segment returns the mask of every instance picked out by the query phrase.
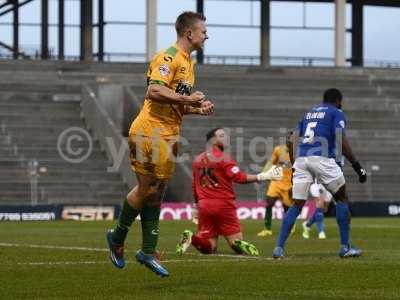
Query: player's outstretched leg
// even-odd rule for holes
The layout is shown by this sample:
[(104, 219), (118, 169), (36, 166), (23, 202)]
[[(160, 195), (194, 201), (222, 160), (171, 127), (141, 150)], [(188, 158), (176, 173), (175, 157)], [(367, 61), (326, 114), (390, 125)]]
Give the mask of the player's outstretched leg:
[(233, 241), (231, 246), (234, 251), (238, 254), (244, 254), (254, 256), (258, 256), (259, 254), (259, 252), (255, 245), (252, 244), (243, 240), (237, 239)]
[[(311, 218), (307, 221), (303, 222), (302, 227), (303, 227), (303, 231), (302, 235), (304, 239), (309, 239), (310, 237), (310, 231), (313, 224), (316, 223), (318, 228), (319, 221), (320, 223), (322, 218), (322, 223), (323, 221), (323, 209), (321, 208), (316, 208), (316, 209)], [(318, 232), (320, 232), (319, 229)]]
[(179, 242), (176, 247), (176, 253), (180, 255), (184, 254), (192, 243), (192, 240), (193, 232), (189, 230), (184, 230), (181, 236), (181, 238)]
[(318, 238), (321, 239), (326, 239), (325, 229), (324, 220), (324, 215), (323, 208), (317, 208), (315, 214), (315, 222), (317, 227), (318, 233)]
[(276, 246), (273, 252), (273, 258), (279, 259), (284, 257), (284, 247), (293, 225), (296, 221), (297, 218), (300, 213), (305, 201), (299, 200), (295, 200), (295, 202), (289, 209), (287, 213), (282, 222), (281, 228), (277, 242)]
[(294, 223), (290, 231), (290, 236), (294, 235), (294, 234), (296, 231), (296, 226), (297, 228), (296, 223)]
[(156, 256), (156, 248), (158, 240), (159, 231), (160, 202), (156, 205), (145, 205), (141, 213), (142, 235), (142, 249), (137, 252), (136, 256), (136, 260), (158, 275), (162, 277), (170, 276), (169, 275), (168, 271), (161, 265)]
[(107, 230), (106, 238), (110, 253), (109, 254), (110, 259), (114, 266), (118, 268), (122, 268), (125, 266), (124, 253), (124, 244), (128, 231), (134, 220), (139, 214), (140, 210), (134, 208), (129, 204), (127, 198), (123, 204), (116, 227), (112, 230)]
[(337, 201), (336, 208), (336, 218), (339, 229), (341, 246), (340, 245), (339, 255), (341, 258), (358, 257), (362, 254), (362, 251), (359, 249), (350, 245), (350, 223), (351, 217), (350, 213), (349, 206), (346, 200), (347, 196), (344, 184), (334, 196)]
[(257, 236), (262, 237), (267, 237), (272, 235), (272, 209), (274, 205), (276, 200), (275, 199), (267, 198), (267, 201), (265, 209), (265, 214), (264, 221), (265, 229), (264, 229), (257, 234)]
[(309, 222), (310, 221), (304, 221), (302, 224), (303, 231), (302, 235), (304, 239), (309, 239), (310, 237), (310, 231), (311, 229), (309, 225), (308, 226)]

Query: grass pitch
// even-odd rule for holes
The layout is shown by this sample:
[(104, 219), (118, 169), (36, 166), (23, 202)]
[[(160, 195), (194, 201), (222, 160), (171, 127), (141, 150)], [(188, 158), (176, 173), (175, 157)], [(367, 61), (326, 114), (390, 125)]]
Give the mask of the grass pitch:
[(219, 256), (200, 256), (192, 247), (187, 255), (180, 257), (173, 253), (181, 232), (186, 228), (195, 229), (193, 224), (186, 222), (162, 222), (159, 249), (165, 251), (164, 264), (171, 273), (169, 278), (161, 279), (134, 261), (134, 253), (140, 246), (141, 237), (140, 225), (136, 224), (130, 233), (126, 246), (128, 263), (125, 269), (119, 271), (108, 261), (104, 232), (113, 225), (106, 222), (48, 222), (0, 223), (0, 299), (7, 299), (185, 299), (376, 299), (400, 299), (400, 223), (398, 219), (359, 219), (352, 220), (353, 243), (365, 251), (364, 257), (356, 259), (341, 259), (337, 256), (338, 246), (338, 234), (334, 219), (327, 219), (327, 240), (318, 240), (314, 231), (310, 240), (302, 240), (300, 221), (296, 233), (288, 240), (286, 260), (272, 261), (271, 256), (279, 226), (278, 222), (274, 223), (274, 238), (257, 238), (256, 234), (262, 227), (262, 223), (253, 221), (242, 222), (246, 240), (254, 242), (261, 252), (261, 257), (250, 258), (234, 255), (221, 238), (219, 248)]

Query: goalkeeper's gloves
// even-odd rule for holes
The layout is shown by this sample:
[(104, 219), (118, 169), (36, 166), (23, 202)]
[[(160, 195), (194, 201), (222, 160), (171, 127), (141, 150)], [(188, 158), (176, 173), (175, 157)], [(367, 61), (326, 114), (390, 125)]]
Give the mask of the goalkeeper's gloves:
[(353, 163), (352, 166), (354, 170), (357, 174), (359, 177), (359, 182), (362, 183), (366, 182), (367, 180), (367, 174), (366, 170), (362, 167), (358, 161), (357, 161)]
[(192, 218), (192, 222), (197, 225), (198, 223), (198, 211), (196, 203), (195, 202), (192, 206), (191, 211)]
[(283, 171), (282, 167), (278, 167), (274, 165), (268, 170), (268, 171), (257, 174), (257, 179), (258, 181), (262, 181), (271, 180), (278, 181), (282, 180), (283, 175)]

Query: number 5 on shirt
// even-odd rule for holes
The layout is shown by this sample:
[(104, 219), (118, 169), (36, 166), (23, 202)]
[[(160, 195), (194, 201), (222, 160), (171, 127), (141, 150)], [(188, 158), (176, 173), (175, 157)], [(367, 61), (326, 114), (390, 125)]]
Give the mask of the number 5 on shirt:
[(314, 134), (314, 129), (317, 125), (317, 122), (311, 122), (307, 124), (307, 127), (304, 136), (303, 143), (306, 144), (312, 144), (314, 142), (314, 138), (315, 132)]

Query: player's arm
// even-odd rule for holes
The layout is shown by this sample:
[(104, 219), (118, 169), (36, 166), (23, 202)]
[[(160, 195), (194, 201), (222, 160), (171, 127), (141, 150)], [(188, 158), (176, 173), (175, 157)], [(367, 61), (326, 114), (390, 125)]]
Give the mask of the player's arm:
[(293, 166), (295, 158), (294, 157), (295, 150), (294, 149), (295, 145), (295, 141), (296, 137), (295, 136), (297, 133), (297, 131), (294, 131), (292, 135), (290, 137), (290, 142), (289, 140), (287, 147), (288, 145), (288, 152), (290, 161), (292, 165)]
[(146, 94), (146, 98), (156, 102), (164, 103), (169, 104), (181, 104), (189, 106), (199, 107), (205, 98), (205, 96), (202, 92), (198, 91), (195, 92), (189, 96), (179, 94), (175, 92), (166, 86), (161, 82), (150, 81)]
[(197, 91), (188, 96), (177, 93), (170, 88), (177, 72), (180, 66), (176, 58), (166, 53), (156, 56), (150, 64), (149, 70), (147, 74), (148, 88), (146, 92), (146, 98), (156, 102), (171, 104), (179, 104), (200, 107), (201, 103), (205, 98), (204, 93)]
[(366, 171), (361, 165), (358, 161), (353, 153), (352, 149), (346, 136), (344, 135), (343, 134), (342, 141), (342, 150), (343, 154), (346, 158), (351, 163), (354, 170), (357, 174), (359, 177), (359, 182), (362, 183), (366, 182), (367, 178), (367, 174)]
[(357, 174), (359, 177), (359, 182), (362, 183), (366, 182), (367, 178), (367, 174), (366, 171), (361, 165), (356, 158), (353, 152), (349, 142), (345, 134), (345, 121), (343, 113), (338, 113), (336, 117), (335, 118), (335, 130), (337, 130), (341, 131), (342, 139), (342, 152), (346, 159), (351, 163), (354, 170)]
[(187, 105), (185, 105), (184, 110), (184, 114), (195, 114), (207, 116), (207, 115), (211, 115), (214, 111), (214, 105), (210, 100), (206, 100), (202, 102), (200, 107), (195, 107)]
[(224, 164), (224, 168), (226, 176), (234, 182), (241, 184), (264, 181), (269, 180), (281, 180), (283, 175), (281, 167), (274, 166), (266, 172), (262, 172), (258, 174), (248, 174), (240, 170), (235, 161), (231, 160)]

